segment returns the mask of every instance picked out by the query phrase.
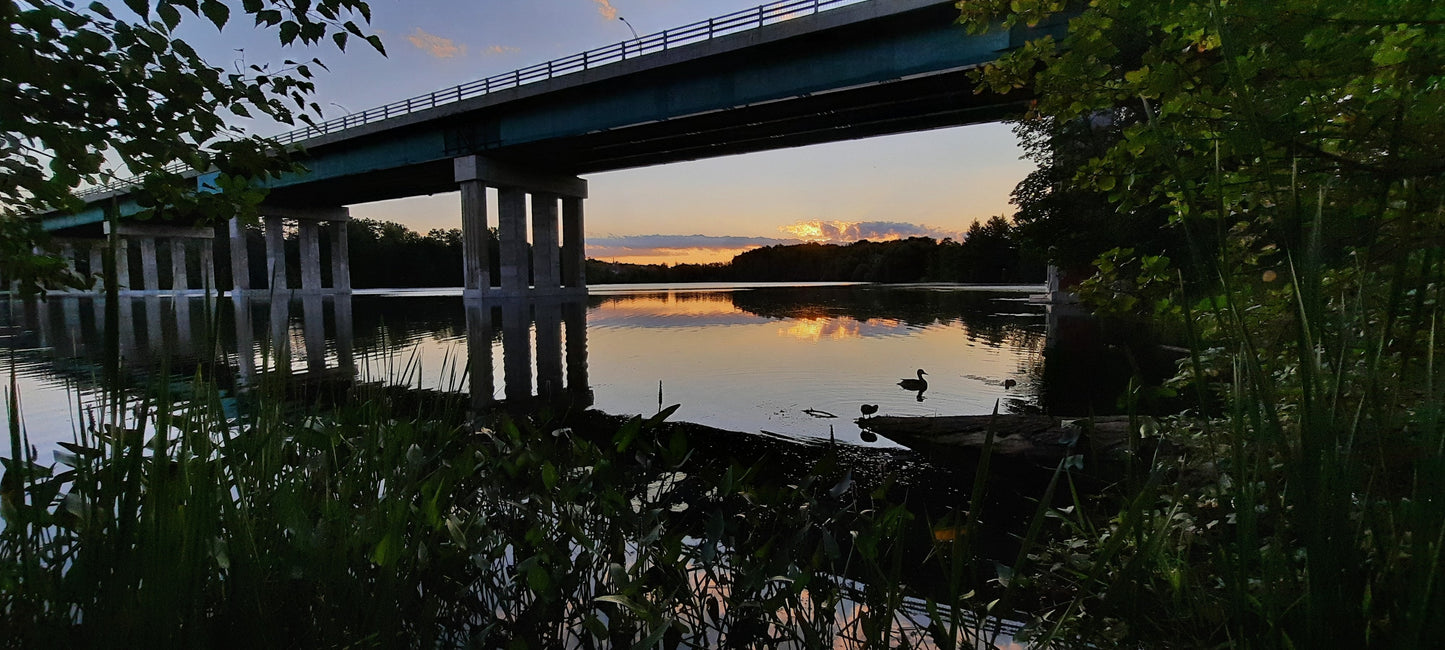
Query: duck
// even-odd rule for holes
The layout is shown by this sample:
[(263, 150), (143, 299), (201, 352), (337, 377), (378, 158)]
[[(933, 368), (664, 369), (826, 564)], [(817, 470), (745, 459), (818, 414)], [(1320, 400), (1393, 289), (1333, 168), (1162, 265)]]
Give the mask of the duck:
[(879, 406), (875, 404), (864, 404), (860, 406), (860, 413), (865, 417), (875, 414), (879, 411)]
[(1002, 382), (1002, 387), (1006, 390), (1010, 389), (1017, 385), (1016, 381), (1012, 379), (1007, 379)]
[(917, 369), (917, 379), (903, 379), (898, 382), (899, 386), (907, 390), (922, 391), (927, 389), (929, 383), (922, 377), (927, 374), (923, 369)]

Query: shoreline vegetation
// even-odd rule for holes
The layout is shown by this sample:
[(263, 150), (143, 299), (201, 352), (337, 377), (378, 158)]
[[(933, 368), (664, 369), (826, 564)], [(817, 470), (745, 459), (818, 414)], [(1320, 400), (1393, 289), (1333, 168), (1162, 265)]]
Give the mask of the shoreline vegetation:
[[(212, 377), (196, 374), (185, 397), (164, 381), (136, 399), (116, 393), (104, 413), (77, 417), (77, 439), (48, 466), (27, 443), (13, 375), (10, 379), (0, 555), (0, 621), (8, 645), (504, 645), (519, 647), (902, 646), (962, 647), (1014, 637), (1034, 647), (1441, 648), (1445, 637), (1445, 385), (1436, 356), (1445, 300), (1445, 6), (1426, 0), (1161, 0), (1157, 2), (974, 0), (958, 5), (964, 28), (978, 31), (1068, 19), (1068, 36), (1024, 43), (974, 75), (985, 92), (1031, 92), (1018, 130), (1039, 170), (1016, 189), (1018, 236), (1054, 261), (1092, 260), (1078, 293), (1100, 314), (1153, 321), (1184, 334), (1189, 352), (1165, 387), (1129, 386), (1123, 478), (1096, 491), (1079, 489), (1071, 456), (1042, 471), (1029, 507), (994, 510), (1009, 471), (991, 455), (999, 432), (986, 428), (977, 463), (945, 509), (911, 503), (889, 491), (911, 467), (878, 479), (824, 447), (813, 462), (763, 469), (759, 461), (715, 462), (665, 420), (671, 409), (602, 427), (569, 426), (568, 412), (474, 420), (441, 402), (404, 405), (364, 389), (329, 405), (288, 403), (282, 376), (262, 385), (239, 414), (227, 413)], [(207, 214), (244, 213), (249, 179), (288, 168), (285, 160), (247, 158), (267, 144), (216, 151), (220, 120), (203, 120), (178, 137), (137, 106), (63, 129), (19, 135), (44, 151), (65, 152), (47, 173), (37, 158), (2, 189), (19, 207), (72, 204), (81, 178), (96, 178), (104, 148), (84, 137), (116, 138), (153, 177), (144, 193), (155, 205)], [(235, 191), (197, 199), (163, 164), (223, 165)], [(192, 97), (192, 118), (278, 92), (243, 80)], [(5, 232), (7, 270), (41, 282), (65, 274)], [(194, 63), (165, 40), (181, 14), (170, 7), (138, 42), (203, 80)], [(114, 96), (149, 95), (175, 79), (141, 66)], [(302, 28), (260, 1), (246, 10), (293, 41)], [(1192, 400), (1188, 406), (1146, 419), (1141, 409), (1160, 390)], [(37, 52), (66, 55), (34, 31), (11, 29)], [(118, 375), (113, 300), (107, 300), (112, 381)], [(279, 95), (311, 89), (282, 74)], [(365, 10), (355, 2), (328, 3), (331, 14)], [(313, 21), (302, 38), (314, 43), (329, 32)], [(219, 27), (227, 20), (207, 1), (205, 15)], [(26, 88), (60, 90), (39, 76)], [(110, 119), (129, 131), (105, 136)]]
[[(847, 244), (805, 243), (767, 246), (745, 251), (727, 262), (700, 264), (636, 264), (587, 259), (586, 268), (588, 285), (687, 282), (863, 282), (908, 283), (918, 282), (1007, 283), (1043, 282), (1046, 268), (1040, 256), (1025, 251), (1015, 228), (1006, 220), (998, 217), (974, 225), (959, 242), (921, 237), (882, 241), (863, 240)], [(462, 276), (463, 251), (461, 229), (433, 229), (423, 235), (401, 224), (358, 217), (348, 223), (348, 254), (351, 260), (351, 287), (358, 289), (397, 287), (455, 287)], [(257, 227), (247, 228), (248, 254), (254, 259), (265, 254), (263, 235)], [(230, 286), (229, 251), (217, 251), (218, 286)], [(500, 253), (494, 229), (488, 232), (493, 277), (498, 277)], [(285, 241), (288, 263), (297, 265), (299, 240), (293, 232)], [(252, 286), (263, 286), (265, 279), (253, 269)], [(329, 242), (321, 242), (322, 260), (329, 259)], [(288, 270), (288, 278), (299, 278), (299, 267)], [(324, 278), (329, 282), (329, 264), (322, 264)], [(168, 259), (163, 254), (158, 266), (168, 268)]]

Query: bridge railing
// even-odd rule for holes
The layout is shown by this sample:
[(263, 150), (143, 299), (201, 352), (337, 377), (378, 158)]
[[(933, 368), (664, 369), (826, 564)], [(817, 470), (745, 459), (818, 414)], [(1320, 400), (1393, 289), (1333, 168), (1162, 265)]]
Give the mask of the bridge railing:
[[(634, 58), (790, 20), (841, 6), (857, 4), (868, 0), (781, 0), (775, 2), (647, 35), (478, 80), (356, 112), (280, 134), (274, 138), (283, 144), (290, 144), (364, 125), (374, 123), (492, 93), (620, 62)], [(134, 186), (137, 179), (121, 179), (77, 193), (83, 197)], [(166, 171), (185, 171), (183, 167), (176, 169), (171, 164)]]
[(783, 0), (624, 41), (614, 44), (383, 105), (297, 129), (277, 136), (280, 142), (288, 144), (457, 102), (466, 99), (587, 70), (633, 58), (789, 20), (839, 6), (861, 3), (867, 0)]

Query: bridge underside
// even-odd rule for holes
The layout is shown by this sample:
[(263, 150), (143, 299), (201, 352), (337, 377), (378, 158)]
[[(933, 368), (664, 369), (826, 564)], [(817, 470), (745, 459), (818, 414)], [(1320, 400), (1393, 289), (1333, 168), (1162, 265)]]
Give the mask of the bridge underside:
[[(486, 157), (527, 168), (576, 175), (751, 153), (857, 139), (1000, 121), (1022, 112), (1029, 98), (1021, 94), (1004, 99), (990, 94), (976, 94), (965, 70), (868, 86), (586, 133), (564, 139), (544, 140), (486, 150)], [(271, 200), (288, 205), (333, 205), (368, 202), (458, 191), (451, 177), (453, 159), (447, 158), (272, 189)]]
[[(968, 72), (1020, 44), (1035, 31), (1056, 31), (1059, 25), (968, 35), (953, 23), (958, 10), (946, 0), (882, 0), (851, 5), (469, 98), (430, 103), (429, 107), (304, 140), (307, 172), (272, 181), (267, 202), (267, 285), (285, 287), (281, 218), (298, 218), (302, 236), (302, 289), (321, 292), (318, 215), (335, 215), (351, 204), (460, 191), (466, 263), (464, 285), (469, 296), (513, 296), (531, 293), (573, 293), (585, 290), (582, 204), (588, 191), (577, 175), (997, 121), (1022, 111), (1029, 97), (1021, 92), (1006, 96), (977, 92)], [(78, 214), (46, 216), (46, 228), (80, 237), (102, 220), (98, 203)], [(489, 277), (487, 189), (498, 191), (497, 227), (501, 250), (499, 278)], [(250, 290), (241, 223), (232, 223), (232, 261), (236, 290)], [(322, 217), (337, 240), (329, 248), (343, 252), (333, 274), (333, 290), (346, 292), (344, 218)], [(122, 216), (139, 208), (121, 201)]]

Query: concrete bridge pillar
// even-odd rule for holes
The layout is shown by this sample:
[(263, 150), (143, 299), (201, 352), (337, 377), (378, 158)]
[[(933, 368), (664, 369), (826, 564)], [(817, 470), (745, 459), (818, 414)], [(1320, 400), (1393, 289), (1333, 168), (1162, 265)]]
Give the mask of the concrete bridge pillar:
[(173, 293), (182, 294), (190, 290), (187, 265), (187, 240), (178, 238), (170, 239), (171, 253), (172, 278), (171, 289)]
[(491, 289), (486, 202), (486, 186), (482, 181), (473, 179), (460, 181), (462, 208), (462, 220), (464, 259), (464, 295), (477, 296)]
[(232, 276), (232, 295), (239, 295), (251, 289), (250, 282), (250, 267), (244, 225), (239, 218), (231, 218), (228, 227)]
[[(587, 182), (577, 177), (521, 168), (479, 156), (467, 156), (454, 160), (454, 178), (461, 188), (465, 255), (464, 286), (468, 297), (499, 296), (511, 297), (564, 292), (586, 292), (580, 272), (582, 255), (581, 205), (587, 194)], [(486, 195), (487, 186), (498, 189), (499, 287), (492, 287), (488, 269)], [(566, 239), (560, 260), (558, 248), (558, 199), (563, 202), (563, 235)], [(531, 194), (532, 240), (531, 263), (528, 262), (527, 220), (527, 197)]]
[(516, 187), (500, 187), (498, 193), (498, 207), (499, 215), (498, 236), (500, 248), (500, 258), (499, 276), (501, 294), (508, 296), (519, 296), (525, 293), (529, 285), (526, 228), (526, 195), (524, 190)]
[[(155, 296), (161, 292), (160, 269), (157, 258), (159, 240), (167, 240), (171, 256), (171, 278), (170, 291), (179, 294), (198, 288), (204, 289), (212, 280), (214, 271), (208, 267), (214, 261), (209, 252), (209, 242), (200, 248), (207, 249), (200, 257), (200, 271), (204, 286), (192, 288), (188, 268), (188, 251), (191, 241), (215, 239), (213, 231), (208, 228), (185, 227), (159, 223), (124, 222), (117, 225), (116, 274), (121, 293), (139, 293), (130, 283), (128, 242), (134, 240), (140, 249), (142, 268), (142, 281), (141, 292)], [(92, 243), (90, 255), (92, 272), (103, 271), (103, 241)], [(107, 224), (104, 231), (109, 235), (112, 227)]]
[(348, 221), (333, 221), (329, 223), (332, 278), (333, 289), (339, 292), (350, 292), (352, 288), (350, 279), (349, 264), (349, 248)]
[[(266, 250), (266, 273), (268, 290), (279, 293), (290, 289), (285, 250), (285, 222), (290, 219), (298, 224), (302, 293), (351, 292), (347, 223), (350, 218), (348, 209), (344, 207), (303, 208), (263, 205), (260, 209), (264, 226)], [(233, 290), (239, 292), (249, 291), (249, 261), (244, 251), (244, 229), (233, 219), (231, 230)], [(323, 224), (329, 234), (332, 282), (329, 288), (325, 287), (320, 250), (320, 241)]]
[(563, 197), (562, 202), (562, 224), (561, 281), (564, 287), (585, 292), (586, 288), (585, 263), (586, 258), (583, 228), (583, 199), (579, 197)]
[(304, 220), (299, 222), (299, 244), (302, 290), (306, 293), (319, 293), (322, 289), (322, 280), (319, 241), (319, 222), (314, 220)]
[(120, 292), (128, 292), (132, 291), (130, 280), (130, 259), (128, 243), (127, 239), (123, 235), (117, 240), (115, 251), (116, 283)]
[(137, 236), (141, 256), (143, 291), (148, 294), (159, 293), (159, 275), (157, 261), (157, 255), (156, 238), (151, 236)]
[(68, 272), (75, 273), (77, 270), (76, 248), (73, 242), (66, 241), (60, 243), (60, 256), (65, 261)]
[(284, 225), (282, 217), (269, 215), (263, 218), (265, 235), (266, 265), (266, 276), (267, 288), (271, 289), (273, 293), (284, 292), (289, 288), (284, 243)]
[(102, 273), (104, 266), (104, 251), (106, 244), (105, 240), (98, 240), (91, 243), (89, 250), (89, 271), (92, 281), (91, 290), (97, 293), (104, 291), (104, 282)]
[(558, 195), (542, 192), (534, 192), (532, 196), (533, 285), (537, 293), (546, 293), (555, 292), (561, 289), (558, 261), (559, 246), (558, 227)]

